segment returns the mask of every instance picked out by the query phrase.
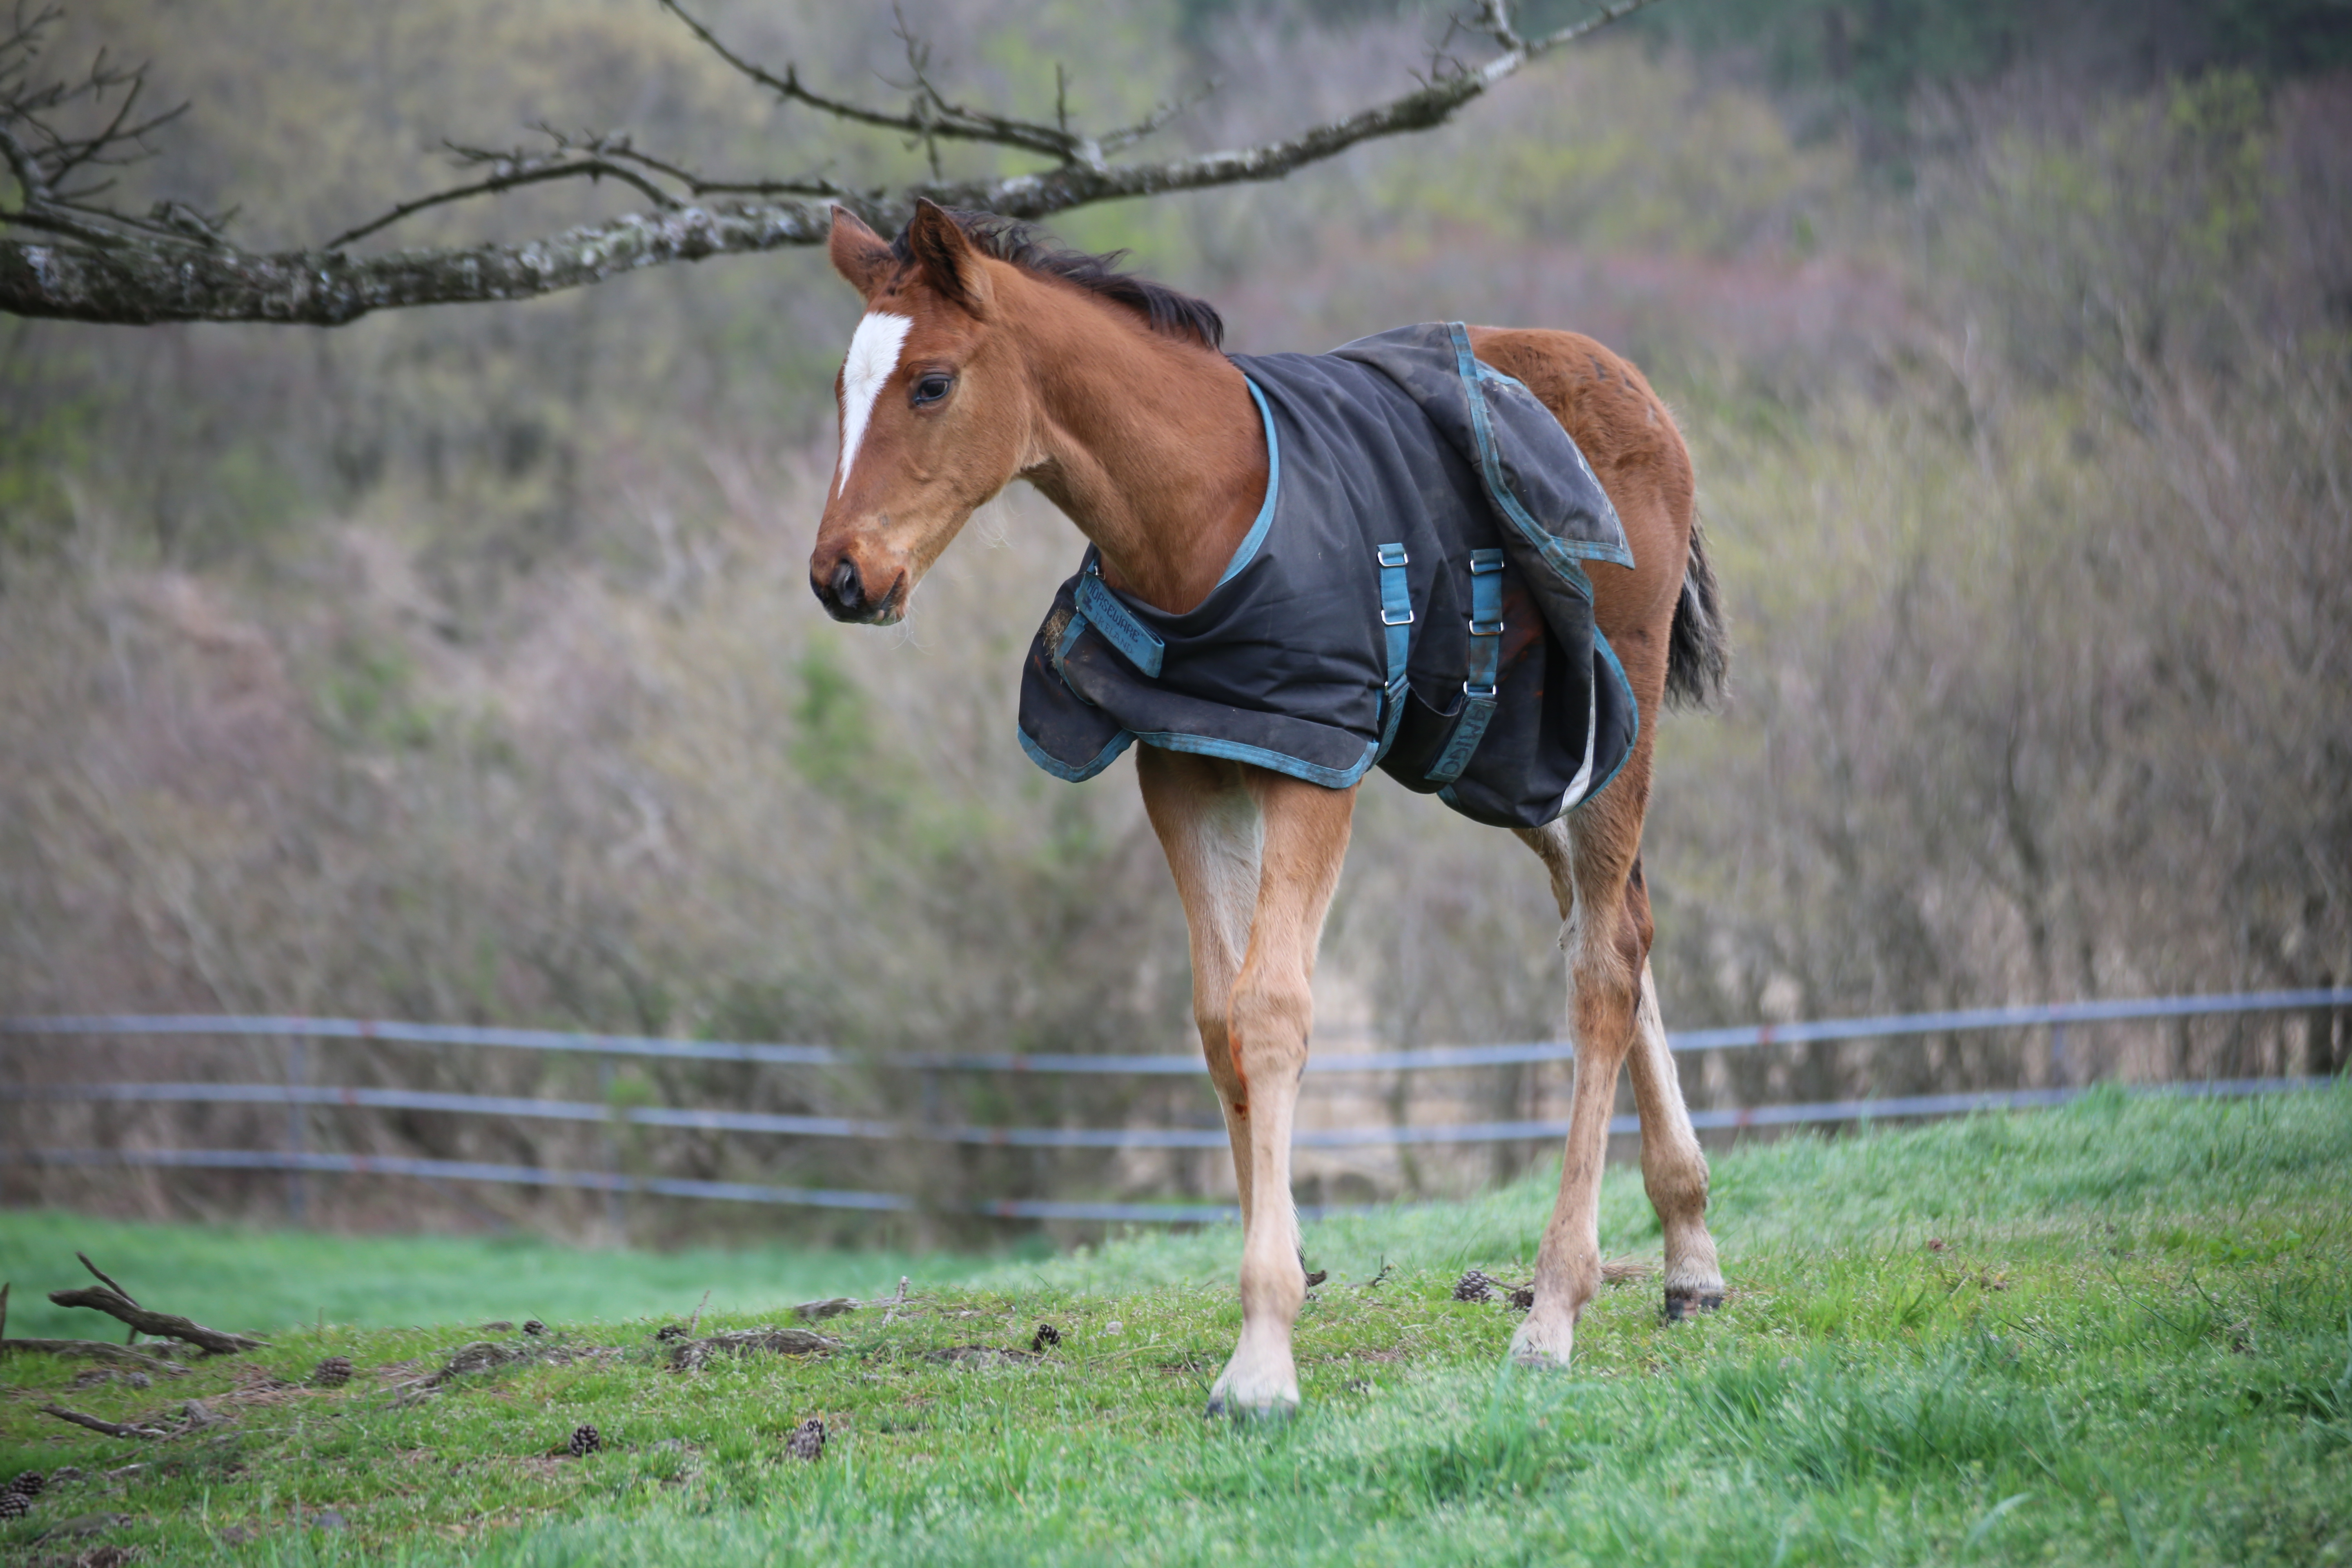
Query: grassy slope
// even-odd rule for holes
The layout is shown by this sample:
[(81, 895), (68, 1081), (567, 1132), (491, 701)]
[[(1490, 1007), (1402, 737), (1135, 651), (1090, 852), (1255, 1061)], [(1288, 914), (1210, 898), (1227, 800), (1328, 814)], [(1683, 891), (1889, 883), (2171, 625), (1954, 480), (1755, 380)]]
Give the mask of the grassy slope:
[[(1611, 1287), (1588, 1316), (1574, 1373), (1500, 1373), (1511, 1314), (1445, 1299), (1461, 1267), (1522, 1267), (1549, 1202), (1537, 1183), (1472, 1203), (1314, 1226), (1307, 1249), (1332, 1274), (1299, 1325), (1307, 1415), (1272, 1431), (1204, 1426), (1199, 1402), (1235, 1330), (1231, 1234), (1132, 1239), (1038, 1265), (994, 1264), (927, 1290), (925, 1312), (835, 1320), (847, 1348), (820, 1362), (730, 1363), (689, 1377), (656, 1368), (644, 1325), (565, 1324), (572, 1342), (623, 1347), (618, 1359), (481, 1375), (423, 1405), (398, 1411), (367, 1368), (446, 1352), (467, 1331), (293, 1331), (244, 1363), (294, 1376), (330, 1349), (352, 1353), (364, 1371), (343, 1393), (295, 1392), (237, 1405), (231, 1436), (146, 1446), (81, 1437), (33, 1410), (70, 1372), (20, 1360), (0, 1412), (0, 1457), (9, 1466), (159, 1462), (107, 1489), (89, 1479), (44, 1500), (35, 1522), (104, 1507), (135, 1516), (112, 1539), (152, 1543), (164, 1560), (339, 1561), (362, 1554), (506, 1563), (911, 1561), (1494, 1563), (2352, 1562), (2352, 1089), (2230, 1106), (2095, 1100), (2063, 1111), (1747, 1150), (1717, 1161), (1717, 1211), (1735, 1296), (1710, 1321), (1664, 1329), (1650, 1284)], [(920, 1351), (961, 1343), (1018, 1344), (1044, 1320), (1067, 1337), (1044, 1365), (977, 1370), (927, 1362)], [(1614, 1253), (1655, 1247), (1636, 1175), (1616, 1172), (1604, 1202), (1604, 1243)], [(781, 1435), (821, 1411), (837, 1434), (819, 1466), (781, 1459)], [(166, 1390), (80, 1390), (71, 1403), (118, 1418), (163, 1409)], [(602, 1426), (613, 1449), (583, 1462), (539, 1457), (583, 1418)], [(172, 1398), (228, 1390), (240, 1365), (215, 1362), (172, 1386)], [(335, 1507), (351, 1522), (335, 1532), (290, 1526), (294, 1508)], [(230, 1525), (264, 1527), (243, 1547), (217, 1544)]]

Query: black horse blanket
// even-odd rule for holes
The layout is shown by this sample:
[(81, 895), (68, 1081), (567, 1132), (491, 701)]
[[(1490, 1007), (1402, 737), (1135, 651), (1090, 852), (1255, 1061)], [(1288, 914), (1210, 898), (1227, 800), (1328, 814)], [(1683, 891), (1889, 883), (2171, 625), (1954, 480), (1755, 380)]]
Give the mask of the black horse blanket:
[(1639, 715), (1621, 665), (1594, 624), (1586, 559), (1633, 563), (1619, 517), (1571, 437), (1525, 385), (1476, 360), (1459, 322), (1395, 329), (1320, 355), (1235, 356), (1264, 417), (1271, 468), (1265, 501), (1213, 592), (1193, 610), (1172, 616), (1125, 598), (1105, 582), (1094, 549), (1059, 592), (1026, 658), (1020, 705), (1020, 742), (1042, 769), (1071, 782), (1097, 775), (1133, 742), (1251, 763), (1331, 788), (1351, 785), (1376, 763), (1402, 784), (1490, 826), (1539, 826), (1606, 786), (1633, 748)]

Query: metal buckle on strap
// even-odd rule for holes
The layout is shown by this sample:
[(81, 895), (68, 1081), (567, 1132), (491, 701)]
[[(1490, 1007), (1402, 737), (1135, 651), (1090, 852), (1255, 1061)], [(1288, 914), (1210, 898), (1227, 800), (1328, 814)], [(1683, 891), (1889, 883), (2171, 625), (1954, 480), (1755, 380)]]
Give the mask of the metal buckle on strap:
[(1384, 608), (1382, 612), (1382, 622), (1384, 626), (1400, 626), (1412, 624), (1414, 619), (1413, 612), (1408, 607), (1400, 612)]
[(1384, 567), (1400, 567), (1409, 563), (1409, 558), (1402, 543), (1387, 543), (1378, 546), (1378, 563)]
[(1497, 686), (1492, 682), (1480, 687), (1465, 681), (1463, 689), (1465, 696), (1473, 700), (1493, 700), (1497, 694)]
[(1497, 550), (1475, 550), (1470, 553), (1470, 570), (1473, 575), (1501, 572), (1505, 563), (1504, 553)]
[(1506, 625), (1500, 618), (1487, 621), (1472, 620), (1469, 624), (1469, 635), (1475, 637), (1500, 637)]

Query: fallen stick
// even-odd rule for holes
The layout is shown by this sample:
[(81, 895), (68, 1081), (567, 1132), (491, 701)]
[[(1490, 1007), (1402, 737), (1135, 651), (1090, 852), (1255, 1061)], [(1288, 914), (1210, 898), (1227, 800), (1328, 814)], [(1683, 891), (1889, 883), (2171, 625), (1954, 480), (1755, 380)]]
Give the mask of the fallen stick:
[(43, 1413), (97, 1432), (118, 1438), (157, 1439), (169, 1435), (157, 1428), (111, 1422), (50, 1403), (39, 1406)]
[(184, 1375), (189, 1369), (124, 1347), (102, 1342), (74, 1340), (23, 1339), (0, 1339), (0, 1353), (21, 1352), (63, 1355), (87, 1355), (135, 1367), (140, 1370), (163, 1373), (173, 1376)]
[(212, 1329), (178, 1315), (152, 1311), (140, 1307), (113, 1289), (96, 1287), (49, 1292), (49, 1300), (60, 1306), (90, 1308), (110, 1314), (142, 1332), (161, 1338), (177, 1339), (195, 1345), (212, 1354), (229, 1354), (265, 1347), (268, 1342), (256, 1337)]
[(113, 1289), (134, 1306), (139, 1305), (127, 1289), (94, 1264), (85, 1253), (77, 1251), (76, 1257), (101, 1283)]
[[(77, 1251), (76, 1256), (85, 1268), (104, 1284), (116, 1291), (134, 1306), (140, 1305), (127, 1289), (99, 1268), (85, 1253)], [(136, 1347), (141, 1331), (133, 1325), (127, 1331), (125, 1345)]]

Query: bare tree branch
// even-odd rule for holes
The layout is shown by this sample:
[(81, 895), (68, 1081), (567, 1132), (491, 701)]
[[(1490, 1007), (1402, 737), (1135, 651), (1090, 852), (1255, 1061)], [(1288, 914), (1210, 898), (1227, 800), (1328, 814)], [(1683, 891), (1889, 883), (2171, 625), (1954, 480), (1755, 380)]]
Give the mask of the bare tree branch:
[[(577, 140), (544, 124), (539, 129), (552, 143), (547, 151), (495, 151), (446, 143), (461, 165), (492, 167), (490, 176), (400, 204), (374, 219), (337, 235), (320, 247), (331, 252), (426, 209), (525, 185), (571, 178), (613, 178), (642, 192), (660, 209), (677, 208), (687, 198), (712, 195), (847, 196), (848, 190), (814, 175), (791, 180), (734, 182), (708, 179), (666, 160), (637, 152), (625, 133), (586, 134)], [(647, 178), (640, 170), (662, 176), (683, 187), (684, 196), (676, 195)]]
[[(782, 98), (845, 122), (897, 132), (932, 153), (934, 178), (893, 191), (848, 189), (817, 174), (780, 180), (719, 181), (635, 149), (622, 132), (571, 137), (541, 125), (549, 148), (498, 152), (452, 145), (461, 166), (488, 173), (402, 204), (314, 247), (266, 253), (242, 251), (224, 237), (227, 219), (163, 203), (142, 218), (94, 205), (91, 190), (60, 195), (58, 182), (74, 172), (152, 156), (144, 138), (180, 111), (135, 119), (144, 73), (96, 63), (75, 83), (37, 83), (26, 62), (33, 42), (59, 12), (18, 7), (11, 36), (0, 41), (0, 152), (17, 187), (14, 206), (0, 204), (0, 226), (57, 238), (0, 237), (0, 312), (131, 325), (201, 319), (338, 325), (386, 308), (530, 299), (658, 265), (822, 243), (830, 230), (828, 202), (839, 201), (887, 234), (906, 222), (918, 197), (1032, 220), (1094, 203), (1280, 178), (1368, 141), (1433, 128), (1534, 61), (1655, 1), (1621, 0), (1575, 25), (1531, 40), (1515, 31), (1506, 0), (1483, 0), (1472, 30), (1495, 39), (1503, 51), (1483, 64), (1435, 71), (1412, 90), (1349, 116), (1251, 147), (1150, 162), (1114, 163), (1108, 156), (1161, 129), (1194, 100), (1162, 104), (1139, 122), (1094, 137), (1071, 127), (1066, 75), (1057, 70), (1054, 124), (996, 116), (947, 99), (930, 79), (928, 50), (903, 28), (910, 73), (908, 109), (898, 114), (812, 90), (789, 63), (780, 74), (740, 57), (676, 0), (661, 4), (746, 79)], [(352, 256), (347, 247), (418, 213), (529, 185), (576, 179), (617, 181), (645, 195), (653, 208), (519, 244), (485, 244)], [(937, 176), (936, 145), (942, 138), (997, 146), (1054, 159), (1052, 168), (993, 180), (950, 182)], [(100, 130), (71, 135), (55, 119), (60, 109), (105, 103), (121, 92)]]

